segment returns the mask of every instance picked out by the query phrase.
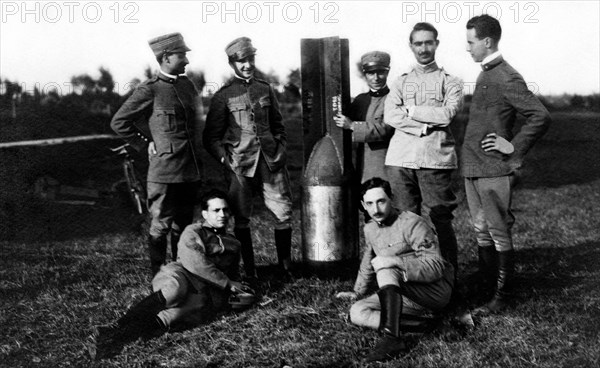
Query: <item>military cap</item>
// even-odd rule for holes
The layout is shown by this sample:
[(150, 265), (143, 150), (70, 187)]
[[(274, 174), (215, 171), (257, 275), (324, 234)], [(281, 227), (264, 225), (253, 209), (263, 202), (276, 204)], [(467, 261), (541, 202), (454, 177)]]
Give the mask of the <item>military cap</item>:
[(236, 60), (240, 60), (252, 55), (256, 55), (256, 48), (252, 47), (251, 39), (247, 37), (239, 37), (232, 41), (226, 46), (225, 51), (227, 55), (230, 59)]
[(154, 54), (158, 57), (164, 53), (168, 53), (183, 52), (192, 51), (187, 46), (184, 41), (183, 36), (179, 32), (175, 33), (172, 33), (157, 37), (150, 40), (148, 42)]
[(363, 55), (361, 58), (362, 72), (369, 72), (379, 70), (390, 70), (390, 56), (388, 53), (379, 51), (373, 51)]

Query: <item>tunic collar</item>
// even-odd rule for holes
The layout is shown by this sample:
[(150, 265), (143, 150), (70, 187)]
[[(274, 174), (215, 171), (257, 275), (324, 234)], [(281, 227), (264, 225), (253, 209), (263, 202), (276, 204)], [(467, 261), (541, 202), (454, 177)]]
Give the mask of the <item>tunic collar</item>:
[(220, 235), (225, 235), (226, 233), (226, 227), (224, 227), (220, 229), (218, 229), (208, 225), (205, 221), (202, 226), (208, 231), (215, 234)]
[(501, 63), (503, 60), (502, 53), (501, 55), (500, 51), (497, 51), (492, 54), (489, 55), (485, 58), (484, 59), (481, 64), (482, 70), (487, 71), (492, 69)]
[(422, 74), (429, 73), (433, 72), (439, 69), (439, 68), (435, 60), (425, 65), (417, 63), (414, 68), (414, 70), (418, 73)]
[(178, 80), (179, 76), (175, 75), (168, 74), (161, 70), (159, 70), (159, 74), (158, 75), (161, 80), (166, 81), (170, 83), (174, 83)]
[(390, 91), (387, 85), (386, 85), (378, 90), (370, 90), (369, 92), (370, 96), (375, 97), (379, 97), (387, 95), (389, 92)]
[(392, 208), (390, 215), (383, 221), (381, 222), (376, 222), (379, 227), (388, 227), (392, 225), (397, 219), (399, 215), (398, 209)]
[(238, 80), (245, 84), (251, 84), (254, 79), (254, 77), (253, 77), (246, 79), (241, 77), (236, 74), (234, 74), (234, 78), (235, 76), (236, 80)]

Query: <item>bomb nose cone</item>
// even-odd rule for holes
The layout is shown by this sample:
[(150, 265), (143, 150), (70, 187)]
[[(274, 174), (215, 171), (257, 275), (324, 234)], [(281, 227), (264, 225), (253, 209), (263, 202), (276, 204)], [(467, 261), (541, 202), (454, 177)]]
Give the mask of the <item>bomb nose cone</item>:
[(343, 164), (341, 155), (336, 145), (331, 136), (328, 134), (321, 139), (315, 145), (307, 163), (304, 175), (304, 184), (310, 186), (316, 186), (320, 185), (329, 186), (337, 186), (342, 184), (344, 180), (343, 175)]

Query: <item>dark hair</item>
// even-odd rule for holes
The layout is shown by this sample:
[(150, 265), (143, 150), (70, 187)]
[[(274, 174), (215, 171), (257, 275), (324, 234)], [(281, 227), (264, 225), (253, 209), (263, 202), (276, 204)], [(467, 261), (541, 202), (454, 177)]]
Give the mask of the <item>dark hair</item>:
[(429, 31), (433, 33), (434, 34), (434, 38), (436, 41), (438, 36), (438, 32), (437, 30), (434, 26), (429, 23), (425, 22), (416, 23), (412, 30), (409, 37), (409, 42), (412, 43), (412, 38), (414, 33), (418, 31)]
[(157, 54), (156, 59), (159, 64), (162, 64), (163, 58), (165, 56), (169, 57), (167, 56), (171, 55), (171, 53), (164, 51), (158, 55)]
[(213, 188), (203, 194), (200, 202), (202, 211), (203, 210), (208, 210), (208, 203), (211, 199), (218, 198), (227, 201), (227, 197), (226, 193), (219, 189)]
[(488, 37), (494, 40), (496, 43), (500, 41), (502, 30), (499, 21), (495, 18), (487, 14), (483, 14), (472, 18), (467, 22), (466, 29), (475, 29), (476, 36), (478, 39), (482, 39)]
[(374, 177), (367, 180), (361, 184), (361, 201), (367, 191), (371, 189), (378, 188), (382, 188), (389, 198), (393, 198), (391, 187), (389, 182), (381, 178), (377, 177)]

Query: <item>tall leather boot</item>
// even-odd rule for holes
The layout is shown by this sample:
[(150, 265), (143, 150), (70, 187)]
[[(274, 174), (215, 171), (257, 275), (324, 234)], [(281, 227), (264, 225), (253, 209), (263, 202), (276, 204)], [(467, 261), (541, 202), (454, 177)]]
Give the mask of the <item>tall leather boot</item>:
[(157, 315), (161, 310), (165, 309), (166, 301), (160, 290), (148, 296), (128, 310), (129, 311), (113, 325), (100, 327), (96, 341), (96, 359), (108, 358), (116, 355), (122, 350), (124, 345), (135, 340), (139, 337), (149, 337), (157, 336), (165, 332), (167, 329)]
[(365, 362), (384, 361), (394, 358), (406, 350), (406, 346), (401, 337), (401, 328), (402, 298), (400, 286), (394, 285), (386, 285), (380, 289), (377, 293), (380, 301), (381, 309), (380, 325), (379, 329), (383, 336), (369, 355), (365, 358)]
[(509, 294), (510, 283), (514, 273), (514, 250), (505, 251), (497, 252), (498, 262), (498, 269), (495, 284), (495, 291), (491, 301), (481, 307), (478, 308), (473, 312), (479, 315), (488, 315), (494, 313), (498, 313), (504, 310), (507, 306), (507, 301)]
[(285, 272), (289, 272), (291, 269), (291, 252), (292, 232), (292, 228), (286, 229), (274, 229), (274, 235), (279, 267)]
[(478, 246), (479, 266), (480, 281), (481, 283), (480, 293), (486, 300), (493, 294), (498, 273), (498, 253), (494, 246)]
[(171, 243), (171, 249), (172, 261), (177, 261), (177, 255), (178, 243), (180, 238), (180, 234), (177, 234), (171, 233), (170, 239)]
[(241, 254), (244, 265), (244, 269), (246, 277), (251, 278), (257, 278), (256, 270), (255, 265), (251, 232), (249, 228), (237, 228), (233, 230), (238, 241), (240, 241), (241, 245)]
[(454, 267), (454, 275), (456, 281), (456, 276), (458, 272), (458, 248), (456, 236), (451, 221), (432, 221), (435, 227), (437, 233), (442, 257)]
[(148, 239), (149, 252), (152, 276), (156, 275), (162, 265), (166, 263), (166, 259), (167, 239), (165, 235), (157, 237), (150, 235)]
[(144, 322), (155, 317), (159, 312), (166, 308), (166, 300), (161, 291), (157, 291), (144, 298), (129, 309), (126, 314), (117, 321), (117, 326), (124, 327), (141, 321)]

